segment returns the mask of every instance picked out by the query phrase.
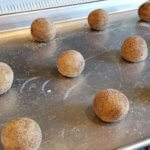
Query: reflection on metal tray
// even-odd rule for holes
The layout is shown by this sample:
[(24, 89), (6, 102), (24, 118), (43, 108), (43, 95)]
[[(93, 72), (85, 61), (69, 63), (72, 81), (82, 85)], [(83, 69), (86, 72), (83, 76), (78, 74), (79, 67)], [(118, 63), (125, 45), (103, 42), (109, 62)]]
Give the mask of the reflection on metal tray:
[[(110, 24), (107, 30), (99, 32), (91, 31), (88, 26), (86, 20), (82, 20), (60, 23), (56, 25), (58, 33), (56, 39), (48, 43), (37, 43), (32, 40), (29, 29), (10, 32), (0, 34), (0, 61), (4, 61), (10, 65), (14, 71), (15, 75), (15, 80), (13, 86), (9, 92), (0, 97), (0, 129), (2, 129), (4, 123), (13, 118), (21, 116), (29, 117), (36, 120), (40, 124), (43, 134), (43, 141), (39, 150), (111, 150), (121, 146), (144, 138), (150, 136), (150, 103), (149, 99), (150, 95), (150, 64), (150, 54), (145, 62), (137, 63), (129, 63), (120, 58), (119, 50), (122, 43), (127, 36), (136, 34), (142, 36), (146, 41), (150, 49), (150, 25), (147, 23), (139, 22), (136, 11), (131, 11), (129, 12), (119, 13), (110, 15)], [(123, 92), (129, 98), (130, 104), (130, 110), (127, 116), (120, 122), (112, 124), (108, 124), (101, 121), (95, 116), (92, 107), (92, 102), (96, 92), (104, 88), (114, 88)], [(55, 64), (57, 56), (63, 51), (68, 50), (69, 49), (74, 49), (80, 51), (83, 55), (86, 61), (85, 71), (77, 78), (73, 78), (73, 79), (62, 77), (58, 72)]]

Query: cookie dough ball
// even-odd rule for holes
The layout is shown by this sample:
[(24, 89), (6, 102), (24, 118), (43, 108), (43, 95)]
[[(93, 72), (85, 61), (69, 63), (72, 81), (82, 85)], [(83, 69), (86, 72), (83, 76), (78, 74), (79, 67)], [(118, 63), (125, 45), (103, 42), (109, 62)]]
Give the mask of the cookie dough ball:
[(85, 66), (85, 61), (83, 57), (80, 52), (73, 50), (69, 50), (65, 52), (64, 52), (61, 54), (60, 55), (57, 60), (57, 66), (58, 70), (63, 76), (70, 77), (75, 77), (80, 75), (83, 70)]
[(6, 63), (0, 62), (0, 94), (3, 94), (7, 92), (11, 87), (13, 83), (14, 75), (12, 70)]
[(55, 38), (56, 34), (56, 29), (53, 23), (52, 23), (45, 18), (39, 18), (35, 20), (34, 20), (31, 26), (31, 33), (34, 39), (39, 42), (45, 42), (49, 40), (53, 40), (51, 39)]
[(139, 7), (138, 12), (138, 14), (141, 19), (141, 20), (145, 21), (150, 22), (150, 2), (147, 2), (143, 4)]
[(93, 11), (89, 14), (88, 18), (88, 22), (91, 28), (95, 30), (103, 30), (107, 27), (109, 22), (109, 18), (108, 14), (105, 10), (101, 9), (98, 9)]
[(106, 122), (115, 122), (121, 120), (127, 113), (129, 109), (129, 103), (127, 98), (124, 94), (117, 90), (113, 89), (104, 89), (106, 90), (99, 91), (96, 96), (94, 100), (93, 106), (96, 114), (100, 119)]
[(124, 59), (130, 62), (138, 62), (142, 61), (146, 59), (148, 55), (148, 50), (147, 45), (145, 41), (142, 37), (138, 36), (129, 36), (124, 42), (121, 48), (121, 54)]
[(41, 130), (39, 126), (34, 120), (27, 118), (18, 118), (11, 121), (4, 125), (4, 127), (2, 131), (1, 137), (1, 141), (5, 150), (37, 150), (39, 147), (41, 143), (42, 139), (42, 135)]

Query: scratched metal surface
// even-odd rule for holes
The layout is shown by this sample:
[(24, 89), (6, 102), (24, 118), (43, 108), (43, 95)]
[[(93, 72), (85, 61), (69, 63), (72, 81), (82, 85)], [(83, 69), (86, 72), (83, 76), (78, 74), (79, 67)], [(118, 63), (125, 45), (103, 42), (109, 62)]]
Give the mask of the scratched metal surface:
[[(39, 150), (111, 150), (122, 145), (127, 144), (145, 137), (150, 136), (150, 65), (150, 54), (145, 62), (137, 63), (129, 63), (120, 58), (119, 50), (123, 41), (127, 36), (137, 34), (142, 36), (147, 42), (149, 49), (150, 47), (150, 24), (146, 23), (138, 22), (138, 18), (135, 11), (118, 14), (114, 14), (110, 16), (111, 20), (110, 26), (107, 30), (100, 32), (91, 31), (88, 26), (86, 20), (62, 23), (57, 25), (58, 33), (56, 39), (48, 43), (37, 43), (32, 40), (28, 29), (14, 32), (0, 34), (0, 61), (4, 61), (10, 65), (14, 71), (15, 77), (13, 86), (8, 93), (0, 96), (0, 131), (2, 128), (4, 123), (11, 119), (18, 117), (29, 117), (36, 120), (41, 127), (43, 134), (43, 141)], [(120, 90), (128, 96), (130, 103), (130, 110), (126, 118), (120, 122), (112, 124), (108, 124), (101, 121), (96, 117), (92, 109), (92, 102), (96, 92), (104, 88), (114, 88)], [(82, 53), (86, 61), (86, 66), (81, 76), (73, 79), (62, 77), (58, 72), (55, 64), (56, 58), (63, 50), (76, 49)]]

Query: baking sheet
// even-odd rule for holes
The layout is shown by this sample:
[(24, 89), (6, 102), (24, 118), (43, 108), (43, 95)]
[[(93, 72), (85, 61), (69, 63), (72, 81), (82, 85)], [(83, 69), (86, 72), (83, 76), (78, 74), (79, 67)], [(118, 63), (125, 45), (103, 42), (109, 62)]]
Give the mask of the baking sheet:
[[(112, 150), (122, 145), (130, 143), (138, 139), (144, 138), (150, 135), (150, 64), (150, 57), (149, 55), (146, 61), (139, 63), (129, 63), (120, 58), (119, 50), (122, 43), (127, 36), (136, 34), (142, 36), (146, 41), (150, 49), (150, 24), (142, 22), (140, 22), (135, 10), (130, 12), (121, 13), (110, 15), (111, 22), (107, 30), (99, 32), (91, 31), (88, 26), (86, 20), (81, 20), (62, 23), (56, 25), (58, 33), (56, 39), (48, 43), (37, 43), (32, 40), (29, 29), (15, 31), (0, 34), (0, 60), (9, 64), (12, 68), (14, 70), (15, 78), (13, 86), (8, 93), (0, 96), (0, 131), (4, 124), (11, 119), (18, 117), (29, 117), (36, 120), (41, 127), (43, 135), (43, 141), (39, 150)], [(120, 122), (111, 124), (105, 123), (98, 119), (92, 109), (92, 101), (97, 91), (104, 88), (114, 88), (120, 90), (129, 98), (130, 104), (130, 110), (126, 118)], [(57, 57), (61, 52), (70, 49), (74, 49), (80, 51), (83, 55), (86, 61), (85, 69), (81, 75), (81, 76), (72, 79), (63, 77), (57, 71), (55, 63)]]

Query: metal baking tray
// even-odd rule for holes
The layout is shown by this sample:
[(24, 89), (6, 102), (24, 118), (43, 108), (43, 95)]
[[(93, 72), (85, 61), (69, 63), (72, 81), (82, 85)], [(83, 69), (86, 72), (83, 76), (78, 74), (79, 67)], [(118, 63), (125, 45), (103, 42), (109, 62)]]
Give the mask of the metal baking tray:
[[(86, 19), (65, 22), (56, 24), (57, 31), (57, 35), (56, 39), (47, 43), (36, 43), (31, 37), (29, 28), (13, 31), (0, 33), (0, 60), (9, 64), (13, 69), (15, 77), (13, 86), (8, 93), (0, 96), (0, 132), (5, 122), (17, 117), (29, 117), (37, 121), (41, 127), (43, 135), (43, 141), (39, 150), (112, 150), (125, 144), (150, 136), (150, 64), (150, 55), (144, 62), (138, 63), (129, 63), (123, 60), (120, 56), (120, 47), (125, 38), (130, 35), (141, 35), (146, 41), (150, 49), (150, 24), (139, 21), (136, 10), (122, 13), (118, 13), (110, 15), (110, 26), (104, 31), (97, 32), (90, 30)], [(130, 102), (130, 110), (127, 116), (122, 121), (115, 123), (105, 123), (97, 118), (92, 108), (93, 99), (97, 91), (105, 88), (112, 88), (120, 90), (127, 96)], [(65, 78), (58, 73), (55, 62), (57, 57), (61, 52), (70, 49), (74, 49), (80, 51), (83, 55), (86, 61), (85, 71), (77, 78)]]

